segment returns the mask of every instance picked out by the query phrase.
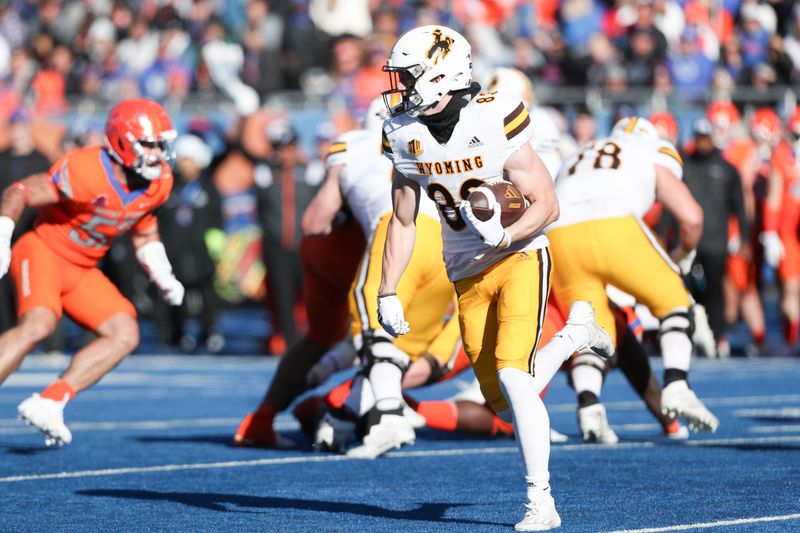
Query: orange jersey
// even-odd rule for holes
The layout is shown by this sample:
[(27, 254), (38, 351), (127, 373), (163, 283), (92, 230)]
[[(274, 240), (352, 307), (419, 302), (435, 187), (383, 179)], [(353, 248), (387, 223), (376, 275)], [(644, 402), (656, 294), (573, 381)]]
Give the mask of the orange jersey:
[(95, 266), (105, 254), (116, 237), (128, 230), (144, 231), (156, 224), (156, 219), (152, 212), (166, 200), (172, 188), (173, 180), (171, 169), (164, 163), (162, 178), (152, 181), (146, 189), (130, 191), (115, 178), (113, 169), (114, 163), (107, 151), (100, 147), (89, 147), (72, 151), (54, 164), (50, 170), (50, 179), (59, 196), (57, 203), (40, 208), (35, 231), (48, 245), (57, 254), (75, 265), (87, 267)]

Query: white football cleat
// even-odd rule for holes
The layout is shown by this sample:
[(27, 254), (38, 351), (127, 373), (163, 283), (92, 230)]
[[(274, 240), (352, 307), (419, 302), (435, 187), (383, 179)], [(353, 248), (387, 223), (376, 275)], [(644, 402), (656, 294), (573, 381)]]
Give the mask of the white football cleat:
[(689, 439), (690, 435), (689, 430), (685, 425), (678, 423), (676, 427), (667, 431), (662, 432), (663, 438), (668, 441), (684, 441)]
[(668, 416), (683, 418), (689, 427), (694, 432), (700, 431), (715, 432), (719, 425), (718, 419), (709, 411), (688, 386), (687, 381), (679, 380), (671, 383), (663, 388), (661, 397), (662, 413)]
[(415, 430), (404, 416), (395, 414), (382, 414), (378, 423), (371, 426), (361, 445), (350, 449), (346, 455), (353, 458), (364, 459), (374, 459), (393, 449), (398, 449), (407, 444), (413, 444), (415, 440)]
[(70, 444), (72, 440), (71, 432), (65, 424), (63, 418), (63, 412), (66, 401), (57, 401), (41, 397), (37, 392), (19, 404), (17, 409), (21, 420), (26, 424), (34, 426), (45, 435), (45, 444), (49, 446)]
[(313, 445), (316, 451), (323, 452), (343, 453), (350, 435), (355, 431), (356, 424), (354, 421), (346, 420), (334, 416), (330, 413), (325, 413), (318, 426)]
[(403, 415), (414, 429), (417, 429), (425, 427), (427, 422), (425, 418), (405, 403), (403, 406)]
[(608, 423), (606, 412), (604, 406), (600, 403), (578, 409), (578, 422), (582, 437), (584, 442), (591, 442), (603, 444), (617, 444), (619, 441), (618, 437)]
[(579, 347), (578, 352), (586, 349), (590, 349), (599, 356), (606, 358), (613, 356), (615, 351), (613, 343), (609, 335), (595, 320), (595, 313), (591, 303), (581, 300), (577, 300), (572, 303), (566, 324), (583, 326), (589, 331), (589, 339), (586, 346)]
[(563, 443), (569, 440), (568, 436), (556, 430), (551, 427), (550, 430), (550, 443)]
[(544, 531), (554, 529), (561, 526), (561, 520), (559, 515), (556, 510), (554, 501), (549, 491), (542, 491), (541, 496), (537, 496), (535, 500), (529, 497), (526, 503), (526, 512), (522, 520), (515, 525), (514, 529), (517, 531)]

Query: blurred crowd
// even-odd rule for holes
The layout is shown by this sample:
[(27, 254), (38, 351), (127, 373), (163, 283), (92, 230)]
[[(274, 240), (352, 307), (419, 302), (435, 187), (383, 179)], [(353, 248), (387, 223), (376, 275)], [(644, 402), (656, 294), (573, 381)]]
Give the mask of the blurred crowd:
[[(72, 147), (103, 143), (103, 111), (120, 98), (142, 95), (164, 102), (179, 126), (175, 191), (160, 217), (161, 233), (178, 277), (188, 289), (185, 305), (172, 313), (148, 293), (146, 278), (130, 260), (130, 240), (121, 239), (110, 252), (104, 268), (144, 316), (158, 316), (160, 342), (188, 351), (224, 349), (217, 311), (221, 303), (267, 305), (273, 327), (262, 351), (280, 354), (303, 333), (304, 315), (299, 263), (301, 214), (324, 178), (324, 157), (336, 135), (358, 126), (357, 118), (388, 83), (381, 69), (398, 34), (418, 24), (441, 23), (461, 29), (473, 45), (474, 75), (480, 81), (496, 65), (514, 66), (529, 76), (538, 94), (560, 87), (581, 87), (583, 102), (551, 110), (564, 132), (564, 150), (605, 134), (615, 119), (630, 114), (649, 115), (666, 136), (676, 143), (690, 140), (685, 155), (693, 154), (692, 120), (713, 108), (714, 146), (725, 153), (740, 173), (748, 220), (728, 234), (730, 256), (758, 254), (760, 225), (755, 208), (782, 142), (799, 158), (800, 119), (791, 122), (796, 103), (781, 96), (771, 98), (774, 120), (757, 122), (759, 100), (731, 99), (745, 85), (755, 92), (784, 87), (789, 95), (800, 84), (800, 3), (789, 0), (529, 0), (419, 0), (411, 3), (394, 0), (81, 0), (0, 0), (0, 187), (48, 166)], [(725, 329), (744, 313), (758, 346), (764, 339), (763, 311), (758, 312), (747, 283), (734, 279), (726, 290), (724, 310), (710, 309), (717, 328), (715, 343), (725, 352)], [(294, 113), (269, 101), (287, 90), (303, 95), (302, 101), (325, 102), (310, 119), (306, 108)], [(781, 311), (790, 319), (786, 340), (795, 345), (800, 337), (800, 281), (795, 306), (786, 303)], [(11, 289), (0, 280), (0, 325), (5, 329), (15, 319), (8, 304)], [(588, 88), (622, 95), (618, 108), (593, 104)], [(660, 104), (634, 96), (636, 90), (669, 97)], [(236, 110), (219, 122), (213, 116), (224, 101)], [(80, 107), (81, 97), (99, 104), (88, 116)], [(190, 113), (184, 103), (201, 101), (203, 113)], [(676, 103), (689, 106), (674, 116), (665, 111)], [(185, 327), (190, 318), (200, 323), (199, 329)]]
[(8, 117), (23, 99), (37, 112), (53, 114), (68, 111), (72, 97), (100, 98), (108, 102), (140, 94), (176, 106), (190, 97), (223, 96), (232, 100), (241, 115), (254, 111), (264, 99), (279, 91), (301, 91), (360, 113), (383, 84), (381, 68), (396, 37), (415, 25), (441, 23), (461, 30), (473, 45), (474, 71), (478, 76), (497, 65), (513, 66), (529, 75), (538, 86), (600, 88), (616, 91), (642, 87), (696, 101), (715, 91), (750, 85), (759, 91), (800, 82), (800, 5), (791, 0), (419, 0), (412, 2), (393, 0), (79, 0), (1, 0), (0, 5), (0, 114)]

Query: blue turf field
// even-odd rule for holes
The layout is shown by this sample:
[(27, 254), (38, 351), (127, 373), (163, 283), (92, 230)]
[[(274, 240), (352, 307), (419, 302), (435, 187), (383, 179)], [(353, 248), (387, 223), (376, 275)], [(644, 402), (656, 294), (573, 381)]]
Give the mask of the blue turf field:
[[(508, 531), (521, 516), (524, 493), (521, 460), (511, 439), (485, 440), (420, 431), (416, 445), (370, 463), (313, 453), (306, 441), (295, 451), (247, 450), (230, 447), (230, 437), (241, 416), (257, 403), (276, 363), (268, 358), (131, 356), (100, 384), (77, 398), (65, 413), (74, 435), (73, 444), (62, 449), (45, 449), (41, 437), (15, 420), (17, 402), (50, 381), (67, 362), (60, 357), (34, 356), (0, 388), (0, 490), (5, 531)], [(658, 428), (619, 374), (612, 374), (603, 393), (611, 422), (623, 441), (616, 447), (588, 446), (578, 442), (574, 398), (559, 375), (547, 399), (554, 427), (571, 436), (570, 444), (554, 445), (551, 458), (552, 484), (565, 531), (671, 530), (750, 531), (800, 531), (800, 359), (767, 358), (759, 360), (695, 361), (690, 383), (721, 419), (721, 429), (714, 436), (693, 438), (687, 445), (665, 444), (653, 438)], [(445, 396), (457, 390), (458, 381), (415, 395), (419, 397)], [(290, 416), (278, 420), (289, 436), (303, 440)]]

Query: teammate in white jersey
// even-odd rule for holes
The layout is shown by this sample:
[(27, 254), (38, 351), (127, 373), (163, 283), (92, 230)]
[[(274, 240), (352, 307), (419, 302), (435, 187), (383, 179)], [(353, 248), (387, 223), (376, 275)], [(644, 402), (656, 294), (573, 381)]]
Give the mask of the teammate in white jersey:
[(414, 333), (395, 340), (380, 328), (374, 302), (377, 297), (385, 235), (391, 213), (391, 162), (382, 154), (380, 115), (388, 113), (381, 97), (369, 107), (364, 129), (346, 133), (332, 143), (326, 162), (328, 169), (326, 181), (309, 209), (309, 231), (325, 232), (338, 210), (347, 205), (361, 225), (367, 238), (367, 246), (349, 296), (352, 340), (365, 365), (352, 385), (350, 394), (342, 409), (326, 413), (316, 433), (315, 442), (319, 450), (340, 452), (359, 419), (365, 429), (364, 444), (348, 451), (352, 457), (373, 458), (393, 448), (412, 443), (415, 437), (414, 428), (403, 414), (404, 404), (400, 383), (410, 365), (422, 365), (426, 374), (434, 367), (444, 369), (461, 345), (456, 314), (450, 320), (444, 319), (453, 303), (454, 291), (446, 276), (442, 255), (437, 209), (431, 200), (422, 201), (417, 222), (421, 229), (421, 237), (417, 244), (407, 273), (397, 291), (401, 301), (419, 326)]
[[(527, 109), (518, 98), (492, 92), (479, 94), (480, 86), (472, 83), (470, 46), (464, 37), (446, 26), (421, 26), (406, 33), (395, 43), (384, 71), (389, 72), (392, 88), (385, 96), (401, 95), (401, 103), (390, 108), (392, 116), (384, 125), (383, 149), (394, 165), (393, 188), (393, 213), (388, 226), (377, 312), (382, 326), (392, 336), (406, 335), (416, 326), (406, 321), (403, 306), (396, 292), (413, 252), (417, 231), (416, 216), (423, 193), (438, 203), (442, 225), (443, 250), (448, 275), (456, 287), (462, 340), (486, 399), (502, 419), (513, 422), (526, 469), (528, 488), (525, 518), (514, 527), (518, 530), (548, 530), (562, 524), (549, 489), (549, 418), (538, 394), (568, 355), (592, 344), (609, 354), (614, 351), (607, 336), (594, 322), (591, 307), (583, 301), (574, 305), (566, 327), (547, 346), (536, 352), (550, 286), (551, 262), (543, 229), (558, 218), (558, 206), (550, 174), (530, 145), (531, 127)], [(503, 175), (518, 188), (530, 204), (518, 221), (504, 228), (500, 222), (500, 206), (495, 204), (494, 215), (485, 221), (478, 220), (465, 200), (472, 188)]]
[[(612, 285), (632, 295), (660, 320), (659, 342), (664, 368), (664, 387), (661, 397), (662, 409), (666, 414), (683, 418), (692, 430), (716, 431), (718, 420), (705, 407), (688, 386), (687, 379), (692, 351), (693, 301), (681, 280), (679, 267), (672, 260), (690, 262), (702, 232), (703, 212), (681, 180), (682, 162), (673, 145), (659, 139), (655, 127), (644, 118), (630, 117), (617, 122), (610, 136), (587, 144), (564, 163), (556, 181), (556, 188), (561, 204), (561, 218), (547, 229), (553, 253), (560, 266), (555, 275), (554, 294), (562, 311), (572, 299), (580, 297), (597, 303), (597, 321), (614, 336), (612, 312), (606, 303), (606, 285)], [(579, 421), (582, 425), (605, 420), (605, 413), (599, 401), (605, 363), (587, 351), (574, 358), (572, 375), (579, 397)], [(671, 258), (662, 248), (641, 219), (657, 199), (675, 216), (680, 226), (680, 246)]]
[(491, 70), (487, 78), (488, 82), (484, 85), (486, 91), (498, 91), (508, 93), (521, 99), (528, 109), (531, 122), (536, 126), (532, 129), (531, 142), (532, 147), (539, 156), (553, 179), (557, 175), (564, 156), (561, 152), (562, 140), (563, 136), (553, 116), (554, 110), (534, 105), (534, 98), (533, 89), (530, 81), (524, 73), (514, 68), (506, 67), (498, 67)]

